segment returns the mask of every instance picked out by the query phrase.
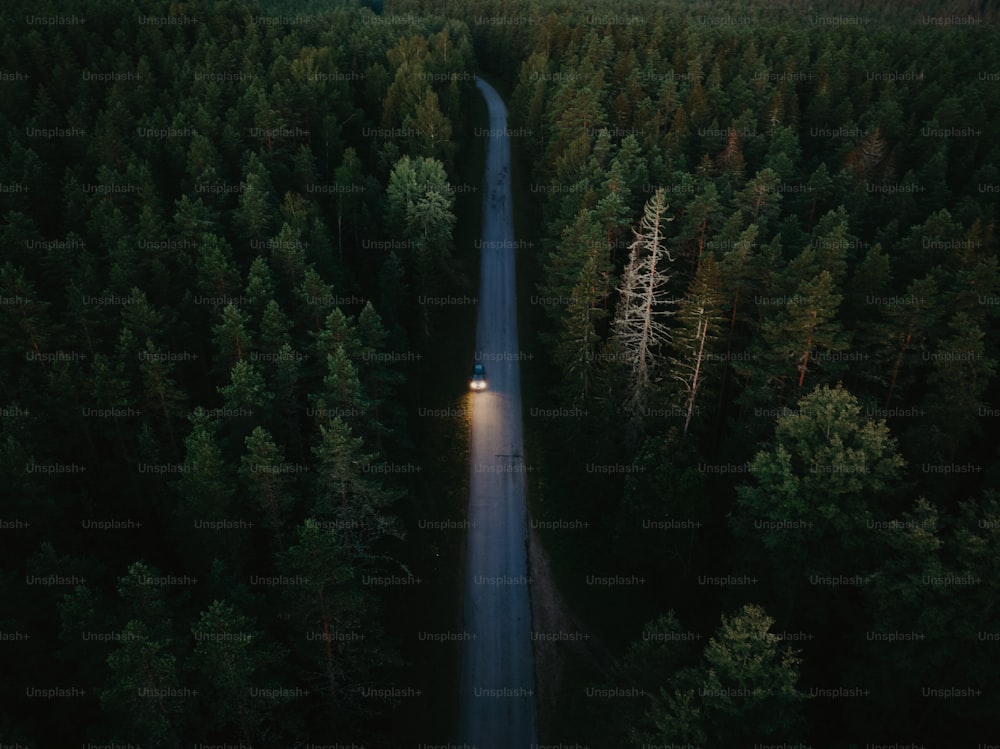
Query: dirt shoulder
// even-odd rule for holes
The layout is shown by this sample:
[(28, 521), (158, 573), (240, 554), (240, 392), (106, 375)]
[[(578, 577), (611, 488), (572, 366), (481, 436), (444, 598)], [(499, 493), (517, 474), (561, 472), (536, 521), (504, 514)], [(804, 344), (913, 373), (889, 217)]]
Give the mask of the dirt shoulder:
[(564, 680), (566, 665), (571, 659), (583, 661), (593, 670), (608, 672), (614, 662), (614, 657), (572, 612), (558, 590), (547, 554), (537, 531), (529, 525), (529, 551), (528, 560), (531, 583), (530, 591), (537, 697), (537, 731), (539, 744), (550, 743), (554, 738), (550, 735)]

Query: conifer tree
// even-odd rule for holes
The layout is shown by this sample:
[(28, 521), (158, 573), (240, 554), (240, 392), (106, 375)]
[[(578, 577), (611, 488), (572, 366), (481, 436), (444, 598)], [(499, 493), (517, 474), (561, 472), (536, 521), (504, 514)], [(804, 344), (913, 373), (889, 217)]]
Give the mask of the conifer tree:
[(630, 439), (635, 446), (641, 426), (641, 415), (654, 380), (654, 372), (664, 356), (663, 348), (670, 340), (670, 330), (665, 319), (674, 314), (671, 308), (673, 301), (668, 297), (669, 265), (674, 260), (667, 249), (662, 224), (673, 219), (665, 215), (667, 206), (663, 189), (659, 188), (646, 205), (640, 227), (630, 248), (630, 256), (623, 274), (619, 301), (614, 322), (614, 333), (622, 349), (629, 372), (629, 395), (625, 407), (630, 419)]
[(709, 254), (696, 274), (686, 295), (676, 314), (677, 324), (672, 333), (672, 348), (675, 354), (671, 358), (673, 376), (681, 384), (684, 401), (682, 407), (686, 412), (682, 434), (686, 436), (695, 410), (698, 393), (713, 367), (715, 342), (719, 339), (724, 319), (722, 309), (724, 302), (719, 271), (713, 257)]
[(245, 440), (247, 452), (242, 456), (239, 474), (243, 484), (252, 500), (264, 514), (266, 526), (274, 533), (276, 544), (279, 549), (284, 547), (283, 529), (287, 524), (289, 511), (294, 503), (294, 497), (290, 488), (287, 473), (288, 466), (280, 449), (268, 431), (258, 425)]
[(776, 623), (759, 605), (747, 604), (731, 616), (723, 616), (721, 625), (706, 646), (699, 663), (678, 673), (653, 697), (646, 721), (654, 727), (648, 732), (638, 731), (633, 737), (634, 744), (693, 744), (714, 749), (757, 742), (764, 738), (795, 742), (805, 728), (801, 708), (806, 696), (798, 687), (801, 657), (769, 630)]

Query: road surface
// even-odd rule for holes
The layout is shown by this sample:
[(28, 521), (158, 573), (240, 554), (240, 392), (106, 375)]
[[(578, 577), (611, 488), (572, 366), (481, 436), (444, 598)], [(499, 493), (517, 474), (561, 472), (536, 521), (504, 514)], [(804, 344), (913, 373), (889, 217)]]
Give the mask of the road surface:
[(488, 389), (473, 394), (469, 518), (464, 594), (464, 629), (470, 636), (463, 644), (460, 707), (460, 744), (481, 749), (530, 749), (535, 743), (535, 685), (527, 563), (527, 533), (517, 327), (510, 154), (505, 106), (498, 92), (479, 78), (476, 82), (486, 101), (490, 113), (484, 191), (476, 360), (484, 364)]

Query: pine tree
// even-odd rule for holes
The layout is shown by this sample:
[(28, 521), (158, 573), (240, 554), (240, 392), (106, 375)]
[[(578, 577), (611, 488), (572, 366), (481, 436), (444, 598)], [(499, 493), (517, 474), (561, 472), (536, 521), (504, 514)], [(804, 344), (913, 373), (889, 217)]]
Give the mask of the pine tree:
[(714, 749), (748, 744), (763, 737), (794, 741), (805, 727), (800, 707), (807, 696), (797, 686), (802, 658), (770, 631), (775, 622), (759, 605), (747, 604), (732, 616), (722, 616), (722, 623), (705, 648), (700, 663), (676, 673), (654, 696), (645, 721), (651, 728), (633, 733), (633, 745), (668, 744), (693, 744)]
[(408, 116), (404, 121), (404, 126), (411, 122), (419, 134), (417, 140), (415, 152), (422, 156), (436, 159), (445, 164), (449, 164), (451, 160), (451, 144), (452, 128), (450, 120), (440, 111), (438, 95), (432, 90), (428, 88), (426, 94), (413, 111), (412, 117)]
[(256, 674), (268, 663), (270, 654), (261, 643), (260, 633), (252, 631), (252, 621), (228, 603), (215, 599), (190, 629), (196, 641), (193, 661), (195, 669), (207, 685), (204, 701), (209, 707), (207, 725), (216, 731), (235, 731), (241, 740), (249, 743), (261, 741), (261, 727), (264, 717), (260, 701), (252, 696)]
[[(919, 658), (909, 649), (886, 648), (881, 642), (866, 642), (844, 667), (847, 679), (863, 673), (870, 684), (873, 705), (889, 724), (918, 726), (923, 734), (938, 728), (950, 733), (958, 719), (988, 725), (989, 707), (941, 707), (929, 715), (914, 714), (914, 697), (922, 686), (942, 678), (942, 674), (984, 691), (996, 687), (996, 672), (991, 659), (975, 648), (955, 650), (953, 642), (971, 640), (994, 627), (992, 610), (997, 592), (994, 577), (997, 543), (997, 504), (988, 494), (983, 503), (971, 499), (961, 503), (954, 521), (943, 510), (923, 496), (917, 498), (911, 510), (902, 514), (891, 531), (874, 531), (886, 549), (863, 587), (869, 626), (873, 631), (904, 631), (920, 633)], [(957, 584), (937, 585), (937, 581), (954, 580)]]
[(659, 188), (647, 203), (640, 226), (630, 247), (630, 256), (623, 275), (619, 302), (614, 323), (615, 336), (621, 345), (630, 374), (629, 394), (626, 409), (631, 421), (630, 433), (633, 447), (636, 443), (641, 425), (641, 417), (653, 380), (653, 374), (663, 355), (662, 349), (670, 340), (670, 330), (664, 319), (674, 314), (670, 307), (672, 301), (667, 297), (670, 278), (663, 264), (674, 262), (665, 245), (666, 240), (661, 227), (662, 223), (673, 219), (665, 216), (666, 206), (663, 188)]
[(339, 347), (343, 348), (344, 352), (351, 361), (360, 358), (361, 346), (355, 323), (338, 307), (332, 310), (326, 317), (322, 329), (314, 335), (314, 342), (310, 352), (316, 361), (325, 364), (328, 357), (336, 352)]
[(132, 287), (128, 293), (129, 303), (122, 306), (121, 319), (123, 327), (133, 333), (137, 340), (161, 340), (165, 314), (147, 299), (146, 292), (137, 287)]
[(286, 221), (277, 235), (268, 244), (270, 248), (270, 265), (283, 283), (285, 288), (293, 288), (304, 279), (307, 267), (305, 247), (302, 238), (302, 228), (293, 225)]
[(268, 431), (258, 425), (245, 440), (247, 453), (242, 456), (239, 473), (242, 483), (250, 497), (264, 513), (267, 527), (274, 532), (277, 548), (284, 548), (283, 529), (287, 523), (289, 510), (294, 504), (294, 498), (285, 474), (287, 465), (281, 450), (276, 444)]
[(798, 138), (794, 128), (786, 126), (778, 126), (770, 134), (770, 141), (764, 162), (764, 166), (774, 171), (782, 182), (786, 182), (794, 178), (798, 173), (802, 156)]
[[(795, 379), (797, 388), (801, 388), (817, 351), (824, 352), (838, 352), (847, 349), (847, 343), (836, 315), (841, 296), (833, 292), (834, 285), (830, 272), (823, 270), (814, 278), (802, 284), (777, 314), (765, 320), (761, 328), (762, 358), (773, 368), (770, 373), (768, 386), (777, 383), (783, 383), (787, 376), (782, 362), (794, 362), (797, 375)], [(834, 372), (841, 368), (835, 364), (823, 367)]]
[(286, 344), (290, 344), (290, 334), (293, 327), (292, 321), (285, 315), (277, 301), (270, 299), (264, 309), (260, 325), (259, 348), (262, 353), (274, 355), (278, 353), (279, 349)]
[(241, 233), (241, 238), (248, 242), (252, 241), (263, 242), (269, 235), (274, 222), (274, 198), (269, 176), (263, 163), (256, 154), (250, 153), (244, 165), (239, 204), (234, 214), (234, 220)]
[(777, 190), (782, 178), (775, 171), (769, 168), (762, 168), (752, 179), (748, 181), (743, 189), (736, 194), (737, 205), (749, 216), (751, 221), (761, 226), (766, 226), (776, 217), (780, 207), (782, 194)]
[[(410, 242), (414, 250), (408, 257), (407, 267), (413, 282), (414, 289), (420, 296), (430, 296), (435, 294), (440, 285), (440, 280), (449, 276), (451, 272), (449, 267), (452, 232), (456, 223), (454, 211), (454, 199), (443, 164), (437, 160), (423, 157), (412, 160), (405, 155), (393, 167), (386, 193), (387, 201), (387, 225), (395, 237)], [(425, 335), (430, 329), (429, 308), (425, 305), (420, 306)]]
[[(613, 717), (621, 735), (629, 735), (633, 742), (642, 741), (656, 729), (650, 719), (652, 712), (651, 707), (656, 695), (663, 696), (666, 690), (664, 682), (673, 675), (697, 664), (700, 655), (694, 642), (672, 609), (645, 623), (641, 639), (632, 641), (624, 654), (613, 667), (611, 675), (613, 684), (618, 687), (644, 690), (649, 697), (649, 703), (632, 700), (624, 701)], [(684, 734), (695, 726), (679, 729)]]
[(590, 240), (588, 252), (576, 284), (570, 292), (570, 302), (561, 316), (560, 332), (554, 353), (565, 374), (564, 390), (574, 407), (583, 404), (591, 397), (595, 384), (595, 367), (598, 359), (597, 351), (601, 338), (596, 329), (608, 315), (603, 303), (609, 292), (610, 265), (602, 243)]
[(121, 643), (107, 659), (112, 673), (111, 686), (102, 692), (101, 701), (104, 709), (114, 717), (117, 736), (123, 740), (134, 740), (168, 749), (179, 749), (182, 745), (182, 730), (185, 701), (177, 694), (183, 694), (176, 655), (172, 651), (173, 643), (167, 639), (155, 636), (142, 621), (130, 620), (123, 629)]
[(920, 362), (940, 315), (937, 286), (932, 275), (912, 281), (907, 288), (905, 298), (907, 303), (883, 307), (881, 318), (873, 328), (875, 358), (884, 367), (881, 380), (887, 385), (884, 407), (888, 408), (898, 394), (896, 386), (903, 385), (909, 387), (923, 366)]
[(751, 297), (760, 284), (760, 280), (758, 256), (754, 249), (757, 245), (758, 228), (757, 224), (751, 224), (732, 241), (731, 249), (722, 255), (720, 266), (722, 277), (727, 287), (727, 295), (732, 301), (729, 317), (729, 327), (727, 349), (727, 354), (731, 352), (733, 339), (738, 320), (738, 314), (741, 304), (745, 305), (747, 297)]
[[(777, 418), (773, 445), (757, 453), (749, 465), (755, 483), (737, 487), (737, 505), (731, 517), (735, 534), (746, 542), (749, 555), (765, 566), (787, 611), (795, 611), (797, 596), (804, 590), (806, 573), (821, 574), (863, 572), (874, 551), (870, 537), (857, 531), (870, 520), (886, 516), (885, 503), (896, 489), (904, 463), (884, 420), (873, 421), (863, 416), (858, 399), (841, 387), (821, 386), (799, 400), (798, 407)], [(767, 530), (770, 524), (784, 522), (801, 523), (787, 530)], [(818, 601), (817, 609), (808, 615), (823, 620)], [(757, 528), (762, 520), (764, 532)]]
[(327, 372), (324, 378), (322, 394), (317, 398), (317, 406), (325, 412), (349, 414), (355, 417), (367, 412), (367, 403), (362, 392), (362, 385), (355, 366), (347, 355), (343, 345), (339, 344), (333, 353), (327, 355), (326, 366)]
[[(704, 651), (705, 677), (700, 691), (712, 695), (703, 699), (703, 703), (710, 743), (719, 746), (741, 743), (763, 736), (795, 736), (804, 726), (800, 710), (806, 695), (797, 687), (801, 658), (777, 636), (768, 632), (776, 622), (759, 605), (746, 605), (734, 616), (722, 618), (722, 623), (715, 637), (711, 638)], [(728, 696), (730, 691), (741, 688), (749, 690), (749, 698)]]
[(684, 300), (676, 314), (678, 325), (672, 331), (673, 367), (673, 377), (680, 382), (685, 399), (683, 407), (686, 412), (682, 435), (687, 436), (699, 390), (709, 373), (715, 343), (719, 338), (723, 322), (722, 307), (724, 303), (719, 269), (709, 254), (695, 276)]
[[(595, 221), (593, 212), (581, 209), (572, 223), (566, 226), (559, 244), (549, 257), (544, 274), (545, 282), (538, 287), (543, 296), (559, 303), (543, 305), (558, 327), (556, 332), (550, 335), (554, 360), (564, 373), (563, 390), (568, 402), (578, 406), (591, 397), (594, 381), (595, 353), (601, 338), (596, 328), (607, 316), (606, 302), (611, 290), (611, 268), (607, 248), (607, 235)], [(568, 299), (565, 307), (560, 303)]]
[(312, 268), (307, 268), (302, 282), (295, 290), (295, 296), (297, 303), (296, 320), (309, 330), (314, 333), (320, 330), (331, 307), (335, 306), (333, 302), (334, 292), (332, 287)]
[[(348, 680), (351, 676), (346, 659), (341, 658), (341, 641), (336, 635), (357, 631), (365, 614), (365, 596), (356, 589), (359, 571), (351, 561), (349, 553), (336, 532), (322, 529), (315, 519), (308, 518), (298, 527), (297, 543), (278, 556), (279, 570), (290, 577), (304, 580), (303, 585), (295, 585), (290, 593), (295, 599), (294, 610), (301, 625), (309, 626), (312, 633), (319, 632), (322, 652), (320, 677), (317, 681), (331, 694), (340, 695), (353, 686)], [(315, 667), (311, 662), (309, 671), (315, 671)]]
[(223, 239), (212, 234), (205, 234), (198, 245), (196, 265), (199, 291), (205, 296), (212, 297), (235, 295), (239, 288), (240, 280), (239, 272), (231, 260), (232, 250)]
[(268, 262), (263, 256), (256, 256), (250, 265), (245, 293), (248, 300), (246, 307), (250, 313), (258, 317), (262, 314), (268, 302), (275, 299), (276, 284)]
[(708, 239), (715, 230), (721, 213), (721, 209), (718, 193), (714, 184), (710, 182), (684, 209), (684, 218), (679, 231), (679, 241), (688, 245), (691, 256), (692, 277), (696, 274), (700, 266), (707, 244)]
[[(602, 189), (603, 196), (598, 201), (594, 212), (603, 228), (604, 242), (609, 251), (611, 262), (615, 261), (616, 249), (621, 235), (629, 228), (631, 216), (628, 207), (628, 195), (622, 167), (616, 156), (612, 163), (610, 171)], [(581, 209), (581, 213), (591, 213), (585, 209)]]
[[(238, 360), (230, 370), (229, 383), (223, 386), (218, 386), (217, 391), (224, 396), (225, 409), (241, 414), (257, 415), (254, 423), (264, 419), (264, 415), (269, 412), (270, 403), (274, 396), (267, 388), (264, 378), (258, 368), (252, 363), (246, 360)], [(245, 423), (251, 423), (249, 419), (241, 420)]]
[(836, 287), (842, 286), (847, 274), (848, 260), (850, 256), (849, 249), (855, 247), (859, 240), (850, 234), (848, 226), (848, 214), (842, 205), (835, 210), (831, 210), (820, 219), (814, 229), (810, 247), (815, 252), (818, 268), (829, 272)]
[(344, 542), (357, 558), (373, 557), (374, 544), (388, 536), (402, 537), (394, 520), (387, 514), (390, 507), (401, 495), (398, 491), (385, 487), (375, 474), (370, 473), (376, 455), (364, 452), (363, 439), (355, 436), (346, 421), (337, 415), (326, 424), (320, 424), (320, 442), (312, 449), (317, 462), (317, 490), (315, 508), (318, 516), (332, 516), (343, 531)]
[(812, 200), (810, 204), (810, 212), (807, 225), (811, 227), (817, 214), (817, 208), (824, 202), (824, 197), (831, 194), (833, 187), (833, 182), (829, 174), (829, 171), (825, 162), (821, 162), (810, 177), (807, 183), (808, 191), (812, 196)]
[(207, 206), (200, 197), (192, 199), (189, 195), (185, 194), (175, 201), (176, 208), (172, 221), (173, 231), (179, 240), (197, 243), (203, 235), (210, 233), (219, 233), (222, 229), (219, 212)]
[[(538, 285), (538, 289), (542, 296), (560, 300), (569, 298), (575, 285), (579, 282), (583, 268), (595, 247), (604, 244), (604, 236), (600, 226), (595, 220), (594, 212), (580, 208), (573, 221), (566, 225), (558, 243), (548, 254), (543, 271), (543, 282)], [(545, 305), (545, 311), (555, 322), (562, 316), (559, 305)]]
[(735, 122), (730, 125), (725, 148), (716, 159), (716, 164), (719, 170), (725, 175), (731, 184), (737, 184), (742, 180), (745, 167), (745, 163), (740, 142), (739, 134)]
[(409, 37), (400, 37), (397, 45), (387, 50), (386, 57), (393, 72), (394, 78), (386, 93), (382, 108), (384, 125), (394, 127), (400, 126), (408, 113), (413, 112), (429, 88), (428, 83), (423, 79), (424, 67), (430, 57), (427, 39), (423, 36), (415, 34)]
[(115, 589), (122, 602), (121, 613), (125, 619), (133, 620), (146, 627), (150, 634), (160, 639), (170, 639), (173, 635), (171, 611), (163, 586), (150, 584), (150, 581), (162, 577), (162, 572), (156, 567), (141, 560), (131, 564), (124, 575), (118, 577)]
[(173, 422), (183, 411), (185, 395), (175, 380), (173, 375), (174, 365), (155, 346), (147, 337), (144, 355), (140, 355), (139, 371), (143, 385), (143, 411), (147, 414), (154, 414), (161, 417), (175, 455), (179, 456), (179, 448), (175, 434)]
[(246, 359), (254, 347), (248, 330), (249, 318), (233, 303), (229, 302), (222, 308), (219, 321), (213, 328), (213, 341), (219, 352), (216, 361), (219, 367), (224, 371), (236, 363)]
[(890, 148), (880, 127), (876, 127), (872, 132), (865, 136), (855, 149), (850, 152), (845, 160), (843, 167), (851, 171), (858, 177), (864, 179), (871, 179), (878, 177), (888, 176), (891, 168), (887, 162), (891, 152)]
[(189, 415), (192, 427), (190, 434), (185, 439), (185, 453), (184, 464), (187, 469), (182, 473), (178, 486), (187, 507), (197, 518), (210, 520), (226, 519), (236, 493), (231, 470), (218, 443), (216, 435), (217, 427), (209, 415), (200, 406)]

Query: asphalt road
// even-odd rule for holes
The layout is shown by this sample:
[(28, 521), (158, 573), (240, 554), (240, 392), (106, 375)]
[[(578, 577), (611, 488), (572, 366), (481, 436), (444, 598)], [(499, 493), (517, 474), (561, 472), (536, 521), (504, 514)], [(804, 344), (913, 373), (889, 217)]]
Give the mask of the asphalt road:
[(469, 636), (463, 645), (460, 705), (460, 744), (481, 749), (529, 749), (535, 742), (535, 685), (527, 563), (527, 532), (518, 345), (515, 288), (515, 250), (506, 108), (498, 92), (479, 78), (476, 82), (488, 105), (490, 127), (486, 152), (476, 362), (484, 363), (488, 389), (473, 394), (470, 481), (464, 615), (464, 627)]

